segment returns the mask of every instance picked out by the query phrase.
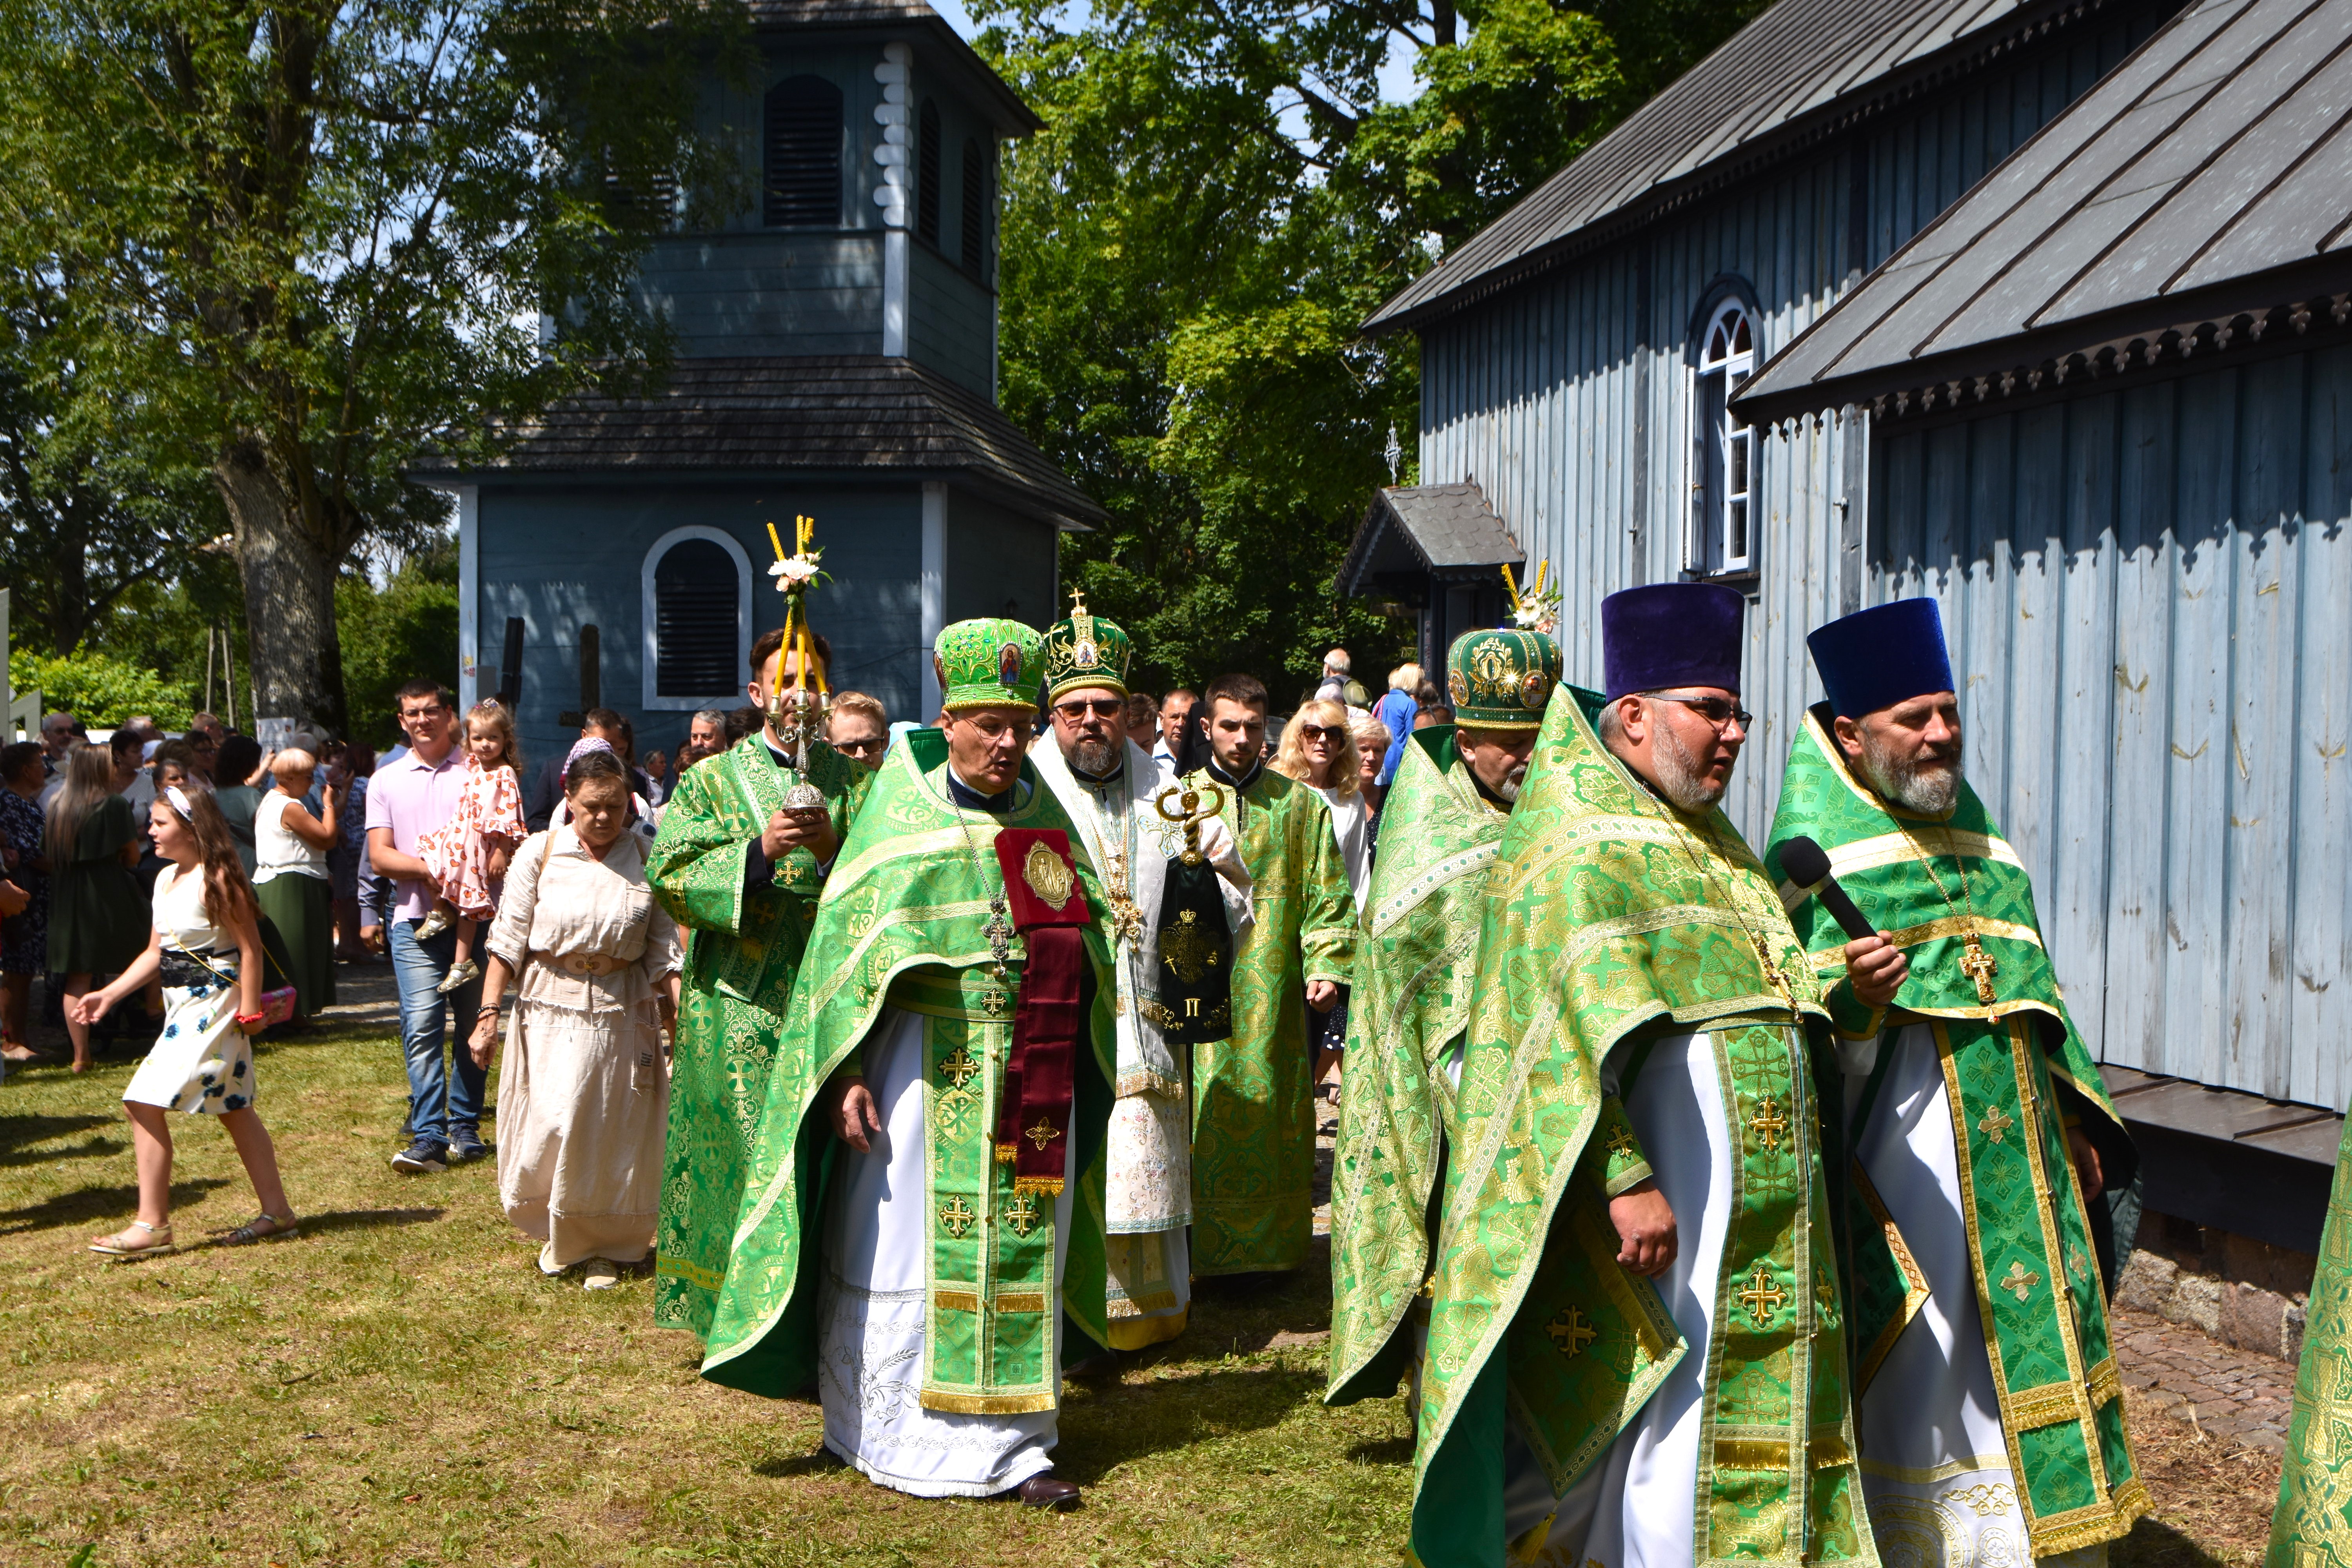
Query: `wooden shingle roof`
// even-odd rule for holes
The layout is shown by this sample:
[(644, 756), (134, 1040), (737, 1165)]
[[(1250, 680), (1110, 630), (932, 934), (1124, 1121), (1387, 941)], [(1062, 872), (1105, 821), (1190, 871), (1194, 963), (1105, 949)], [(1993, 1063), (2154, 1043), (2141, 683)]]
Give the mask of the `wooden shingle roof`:
[(1674, 207), (1726, 185), (1920, 92), (1940, 86), (1983, 59), (2125, 0), (1780, 0), (1551, 178), (1404, 288), (1365, 323), (1370, 331), (1415, 326), (1617, 239)]
[(2321, 313), (2343, 321), (2342, 296), (2352, 291), (2352, 0), (2199, 0), (2047, 126), (1769, 362), (1738, 400), (1750, 418), (1772, 420), (1856, 403), (1896, 414), (2009, 395), (2083, 368), (2098, 375), (2261, 337), (2273, 314), (2304, 330)]
[(916, 362), (876, 355), (687, 359), (675, 362), (666, 384), (641, 398), (581, 398), (568, 401), (519, 431), (501, 459), (480, 470), (419, 465), (419, 475), (443, 479), (561, 474), (816, 471), (916, 478), (950, 477), (1007, 505), (1045, 515), (1065, 529), (1084, 530), (1108, 515), (984, 397)]
[(1338, 592), (1348, 596), (1361, 595), (1397, 575), (1424, 573), (1437, 579), (1454, 582), (1495, 580), (1499, 565), (1524, 566), (1526, 554), (1475, 481), (1460, 483), (1382, 489), (1376, 493), (1338, 576)]

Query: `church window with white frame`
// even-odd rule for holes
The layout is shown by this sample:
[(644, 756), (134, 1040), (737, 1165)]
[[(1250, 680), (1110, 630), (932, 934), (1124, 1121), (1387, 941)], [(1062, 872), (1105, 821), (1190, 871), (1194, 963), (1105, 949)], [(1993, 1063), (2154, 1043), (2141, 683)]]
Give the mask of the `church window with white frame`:
[(1690, 512), (1685, 552), (1685, 570), (1699, 576), (1738, 575), (1757, 571), (1756, 531), (1759, 520), (1756, 431), (1727, 404), (1757, 367), (1756, 328), (1753, 311), (1738, 298), (1726, 298), (1712, 312), (1702, 333), (1692, 371)]
[(641, 570), (643, 645), (641, 707), (647, 710), (697, 710), (726, 698), (739, 702), (747, 679), (751, 630), (751, 568), (747, 552), (733, 537), (715, 528), (688, 525), (662, 535), (646, 552)]

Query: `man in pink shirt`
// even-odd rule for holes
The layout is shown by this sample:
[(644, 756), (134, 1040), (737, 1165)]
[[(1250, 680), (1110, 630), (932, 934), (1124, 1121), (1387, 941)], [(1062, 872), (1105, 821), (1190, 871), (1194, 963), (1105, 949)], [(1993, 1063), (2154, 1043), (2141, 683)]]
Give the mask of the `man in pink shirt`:
[[(413, 1173), (446, 1171), (450, 1160), (469, 1161), (488, 1152), (478, 1130), (485, 1102), (487, 1070), (475, 1066), (465, 1044), (481, 1000), (478, 979), (446, 995), (436, 990), (455, 958), (455, 927), (419, 942), (415, 929), (430, 909), (436, 890), (416, 851), (420, 838), (445, 824), (456, 811), (467, 780), (464, 756), (455, 743), (456, 710), (448, 694), (435, 681), (418, 679), (398, 692), (400, 723), (411, 744), (404, 756), (379, 767), (367, 792), (365, 823), (370, 863), (377, 873), (394, 879), (394, 905), (387, 926), (411, 1094), (406, 1146), (392, 1159), (394, 1170)], [(444, 1024), (452, 1008), (457, 1020), (445, 1064)]]

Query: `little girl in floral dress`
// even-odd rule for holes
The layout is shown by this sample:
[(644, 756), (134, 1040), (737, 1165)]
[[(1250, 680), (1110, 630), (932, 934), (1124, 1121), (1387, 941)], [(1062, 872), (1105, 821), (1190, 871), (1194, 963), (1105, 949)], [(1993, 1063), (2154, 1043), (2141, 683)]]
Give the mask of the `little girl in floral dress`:
[(456, 924), (457, 934), (455, 961), (437, 990), (452, 993), (482, 973), (471, 956), (479, 926), (497, 913), (496, 889), (514, 851), (529, 834), (520, 806), (517, 752), (511, 715), (499, 701), (485, 700), (468, 711), (465, 722), (467, 778), (457, 810), (443, 826), (419, 839), (419, 858), (439, 888), (439, 896), (415, 934), (422, 942)]

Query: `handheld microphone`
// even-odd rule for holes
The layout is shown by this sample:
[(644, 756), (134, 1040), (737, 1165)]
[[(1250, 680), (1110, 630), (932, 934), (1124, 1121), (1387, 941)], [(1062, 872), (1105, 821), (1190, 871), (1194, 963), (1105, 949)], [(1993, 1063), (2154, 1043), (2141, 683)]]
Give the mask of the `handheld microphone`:
[(1877, 933), (1833, 877), (1830, 858), (1813, 838), (1801, 836), (1784, 842), (1780, 850), (1783, 868), (1797, 886), (1812, 888), (1815, 895), (1850, 939), (1859, 940)]

